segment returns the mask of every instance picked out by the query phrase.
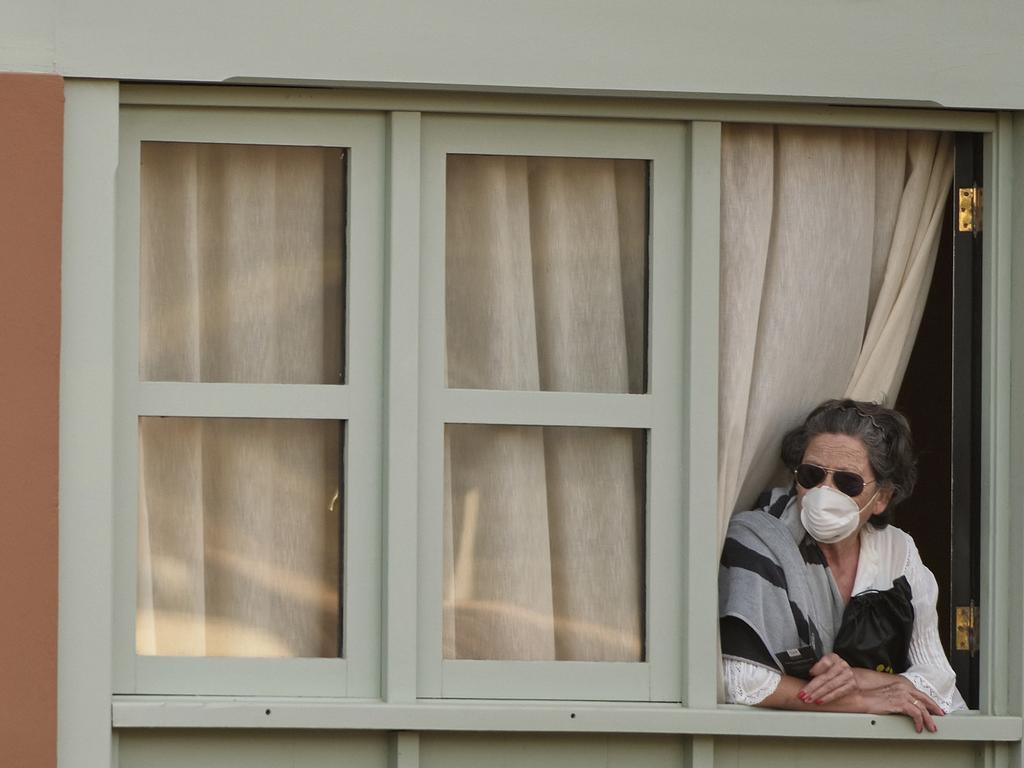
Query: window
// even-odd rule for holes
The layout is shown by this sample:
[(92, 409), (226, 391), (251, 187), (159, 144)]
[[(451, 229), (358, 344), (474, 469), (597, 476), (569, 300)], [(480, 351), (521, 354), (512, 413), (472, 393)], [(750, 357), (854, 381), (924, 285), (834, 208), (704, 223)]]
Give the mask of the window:
[(122, 206), (119, 322), (122, 343), (119, 370), (119, 524), (128, 543), (120, 554), (118, 638), (122, 651), (117, 691), (375, 696), (379, 690), (381, 355), (383, 121), (378, 116), (338, 115), (313, 120), (299, 115), (183, 113), (172, 110), (127, 110), (124, 115), (119, 184)]
[(716, 572), (716, 470), (721, 122), (705, 122), (706, 108), (604, 106), (591, 113), (624, 117), (561, 117), (541, 103), (530, 117), (360, 111), (385, 102), (319, 95), (299, 110), (265, 95), (221, 107), (123, 105), (118, 182), (116, 361), (115, 693), (386, 699), (525, 699), (678, 702), (703, 710), (715, 707), (715, 620), (706, 574)]
[(669, 512), (681, 505), (682, 347), (676, 343), (683, 316), (684, 273), (681, 260), (685, 132), (680, 125), (428, 117), (423, 124), (421, 187), (423, 191), (420, 458), (420, 696), (650, 699), (679, 700), (681, 617), (672, 583), (680, 583), (681, 521)]
[[(418, 623), (419, 696), (680, 699), (681, 583), (682, 506), (682, 389), (685, 274), (682, 258), (686, 133), (681, 124), (436, 118), (423, 122), (421, 204), (422, 309), (417, 339), (422, 375), (396, 385), (420, 400), (418, 530), (419, 609), (403, 620)], [(122, 158), (124, 327), (132, 336), (122, 367), (122, 449), (139, 471), (122, 471), (123, 528), (137, 530), (119, 561), (132, 572), (135, 600), (122, 599), (119, 633), (135, 664), (122, 666), (122, 691), (374, 695), (378, 690), (380, 581), (381, 542), (381, 412), (384, 338), (381, 213), (384, 207), (383, 120), (375, 116), (191, 113), (165, 109), (126, 111)]]

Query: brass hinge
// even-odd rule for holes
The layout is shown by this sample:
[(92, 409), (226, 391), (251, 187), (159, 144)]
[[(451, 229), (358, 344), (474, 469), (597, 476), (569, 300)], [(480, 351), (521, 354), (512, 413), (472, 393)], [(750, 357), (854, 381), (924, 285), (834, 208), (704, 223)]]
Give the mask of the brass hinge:
[(982, 217), (982, 208), (983, 188), (976, 187), (958, 188), (958, 216), (959, 224), (957, 229), (961, 232), (967, 232), (976, 233), (981, 231)]
[(973, 656), (978, 650), (979, 632), (980, 628), (979, 607), (972, 600), (968, 606), (957, 606), (955, 614), (956, 650), (961, 651), (969, 651)]

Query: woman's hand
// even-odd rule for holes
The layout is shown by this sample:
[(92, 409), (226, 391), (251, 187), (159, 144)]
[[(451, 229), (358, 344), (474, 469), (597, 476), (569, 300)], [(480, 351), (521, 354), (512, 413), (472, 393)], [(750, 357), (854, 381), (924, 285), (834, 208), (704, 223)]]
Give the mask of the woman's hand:
[(825, 705), (847, 696), (854, 696), (864, 703), (853, 710), (876, 714), (905, 714), (913, 719), (916, 732), (921, 732), (924, 728), (933, 733), (938, 730), (931, 716), (941, 716), (945, 713), (936, 702), (918, 689), (905, 677), (863, 669), (853, 669), (837, 654), (827, 654), (810, 669), (811, 680), (798, 692), (798, 698), (806, 704)]
[(875, 670), (863, 668), (853, 668), (853, 672), (859, 687), (862, 691), (870, 690), (886, 686), (895, 682), (908, 685), (912, 687), (912, 683), (904, 677), (886, 672), (880, 672)]
[(844, 696), (857, 693), (860, 689), (854, 672), (847, 662), (835, 653), (830, 653), (819, 660), (809, 671), (811, 679), (798, 693), (798, 698), (805, 703), (826, 704)]
[[(776, 689), (757, 705), (763, 707), (807, 711), (825, 711), (882, 714), (902, 714), (912, 718), (917, 733), (925, 729), (934, 733), (937, 729), (932, 717), (942, 715), (943, 711), (936, 702), (913, 686), (905, 677), (897, 675), (885, 675), (884, 684), (878, 684), (879, 673), (869, 670), (851, 669), (846, 662), (833, 653), (819, 660), (810, 671), (812, 678), (809, 682), (789, 675), (783, 675)], [(871, 687), (861, 687), (856, 680), (862, 676), (871, 683)]]
[(919, 733), (924, 729), (933, 732), (937, 731), (937, 727), (932, 719), (932, 715), (939, 716), (944, 714), (943, 710), (927, 695), (920, 691), (904, 678), (900, 677), (887, 685), (862, 692), (861, 696), (865, 704), (865, 712), (876, 714), (905, 714), (913, 719), (915, 730)]

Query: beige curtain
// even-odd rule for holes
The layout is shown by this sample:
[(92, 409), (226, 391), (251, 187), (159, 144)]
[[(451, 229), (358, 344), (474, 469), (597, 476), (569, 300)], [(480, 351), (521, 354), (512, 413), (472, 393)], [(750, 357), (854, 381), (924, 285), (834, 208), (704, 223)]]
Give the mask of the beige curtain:
[[(342, 155), (338, 149), (149, 143), (143, 145), (141, 174), (140, 377), (143, 381), (266, 383), (338, 383), (342, 372)], [(342, 427), (338, 422), (297, 420), (166, 418), (148, 417), (140, 419), (140, 493), (137, 650), (141, 655), (336, 656), (339, 651), (339, 454)]]
[(722, 140), (719, 501), (718, 518), (721, 543), (732, 510), (749, 507), (760, 490), (779, 478), (778, 450), (780, 437), (822, 399), (844, 395), (891, 404), (898, 392), (921, 317), (932, 273), (943, 212), (952, 176), (952, 137), (934, 132), (725, 125)]
[[(446, 318), (448, 386), (458, 388), (626, 393), (644, 391), (647, 171), (643, 161), (450, 155), (447, 170)], [(643, 437), (632, 430), (448, 424), (445, 436), (444, 654), (446, 658), (511, 659), (637, 660), (643, 657)]]

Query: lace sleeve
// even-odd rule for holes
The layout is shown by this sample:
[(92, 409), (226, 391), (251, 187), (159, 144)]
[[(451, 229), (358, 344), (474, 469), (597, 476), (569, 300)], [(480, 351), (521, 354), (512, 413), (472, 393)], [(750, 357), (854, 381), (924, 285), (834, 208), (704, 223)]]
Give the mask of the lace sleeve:
[(725, 658), (723, 662), (726, 703), (750, 705), (758, 704), (775, 691), (781, 679), (780, 673), (760, 665), (732, 658)]
[(920, 559), (916, 547), (911, 544), (909, 548), (905, 574), (912, 588), (915, 617), (908, 656), (909, 668), (902, 674), (917, 688), (932, 698), (946, 713), (966, 709), (966, 705), (957, 689), (955, 674), (947, 659), (938, 634), (936, 606), (938, 588), (933, 575)]

